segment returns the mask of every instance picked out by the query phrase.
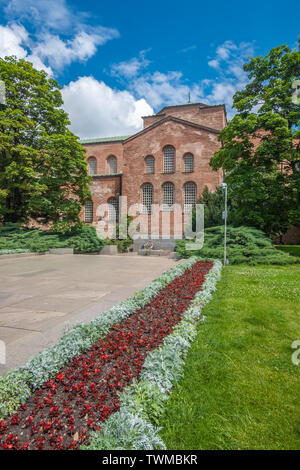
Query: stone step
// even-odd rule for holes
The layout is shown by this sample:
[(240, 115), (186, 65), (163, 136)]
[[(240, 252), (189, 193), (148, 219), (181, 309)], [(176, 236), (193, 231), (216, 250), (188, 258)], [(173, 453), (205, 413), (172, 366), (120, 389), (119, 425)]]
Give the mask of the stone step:
[(149, 256), (169, 256), (171, 252), (171, 250), (163, 250), (142, 249), (138, 250), (138, 255)]

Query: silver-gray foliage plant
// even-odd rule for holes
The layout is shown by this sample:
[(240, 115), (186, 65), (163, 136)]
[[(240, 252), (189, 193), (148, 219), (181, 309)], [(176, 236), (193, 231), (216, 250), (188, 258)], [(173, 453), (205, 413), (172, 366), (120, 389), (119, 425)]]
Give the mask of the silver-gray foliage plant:
[[(157, 422), (163, 411), (163, 406), (168, 397), (172, 387), (182, 378), (185, 357), (189, 348), (197, 333), (195, 323), (204, 320), (202, 309), (210, 300), (221, 275), (222, 265), (219, 260), (215, 260), (212, 268), (207, 275), (201, 290), (197, 294), (184, 314), (182, 320), (174, 329), (171, 335), (165, 338), (162, 345), (157, 349), (150, 352), (146, 358), (140, 374), (140, 382), (134, 382), (120, 394), (120, 410), (112, 415), (107, 419), (101, 432), (95, 432), (91, 435), (90, 444), (82, 448), (89, 449), (106, 450), (119, 449), (126, 450), (133, 449), (137, 450), (166, 449), (165, 445), (159, 436), (160, 429), (152, 425)], [(146, 426), (147, 421), (150, 427)]]
[(53, 378), (66, 363), (88, 349), (98, 340), (104, 337), (113, 325), (119, 323), (131, 315), (138, 309), (144, 306), (175, 278), (180, 275), (197, 261), (197, 258), (193, 257), (179, 264), (164, 273), (143, 289), (135, 294), (130, 298), (121, 302), (109, 310), (102, 313), (95, 319), (86, 324), (77, 324), (69, 331), (65, 332), (58, 344), (43, 351), (28, 361), (26, 365), (16, 369), (0, 377), (0, 419), (4, 418), (8, 415), (16, 412), (20, 405), (30, 396), (33, 391), (41, 386), (45, 382)]

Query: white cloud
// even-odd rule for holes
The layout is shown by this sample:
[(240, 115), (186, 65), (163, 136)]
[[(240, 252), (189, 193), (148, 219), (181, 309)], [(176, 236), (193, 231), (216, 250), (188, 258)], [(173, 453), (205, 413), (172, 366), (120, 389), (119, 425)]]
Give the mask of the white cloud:
[(162, 73), (157, 71), (152, 74), (148, 73), (135, 79), (131, 84), (131, 88), (139, 97), (143, 97), (155, 108), (159, 107), (163, 105), (184, 103), (188, 102), (189, 94), (191, 92), (192, 101), (196, 101), (203, 97), (203, 93), (201, 84), (194, 83), (191, 87), (184, 83), (182, 73), (174, 71), (175, 72)]
[(0, 56), (3, 57), (11, 55), (15, 55), (19, 58), (23, 58), (26, 57), (27, 53), (26, 49), (21, 45), (25, 45), (28, 41), (28, 34), (24, 27), (13, 24), (11, 27), (7, 26), (0, 26)]
[(50, 76), (54, 75), (53, 74), (52, 68), (44, 64), (40, 58), (34, 54), (30, 54), (26, 56), (26, 60), (32, 63), (34, 68), (38, 70), (43, 70)]
[(11, 1), (2, 0), (2, 3), (6, 3), (5, 10), (6, 15), (10, 20), (29, 21), (34, 24), (38, 25), (39, 28), (49, 28), (57, 30), (65, 29), (70, 27), (75, 18), (75, 16), (67, 5), (65, 0), (9, 0)]
[(216, 69), (219, 67), (219, 61), (216, 59), (212, 59), (214, 60), (210, 60), (208, 63), (209, 66)]
[(95, 32), (89, 34), (83, 31), (76, 34), (74, 38), (64, 41), (57, 35), (45, 34), (42, 39), (33, 49), (33, 53), (43, 60), (47, 60), (48, 62), (53, 68), (58, 70), (74, 61), (85, 61), (94, 55), (97, 50), (97, 46), (102, 45), (109, 40), (118, 37), (118, 31), (103, 27)]
[(166, 73), (162, 73), (158, 71), (151, 73), (142, 73), (142, 67), (135, 67), (137, 59), (135, 58), (120, 64), (132, 65), (132, 70), (128, 69), (127, 78), (131, 78), (128, 86), (134, 95), (140, 98), (145, 98), (152, 107), (157, 108), (165, 105), (187, 103), (190, 92), (192, 102), (202, 101), (201, 102), (213, 105), (225, 103), (229, 118), (233, 117), (234, 113), (232, 109), (233, 96), (236, 91), (243, 88), (248, 82), (247, 74), (243, 71), (243, 64), (249, 56), (253, 55), (253, 44), (249, 43), (243, 42), (238, 45), (231, 41), (226, 41), (216, 48), (215, 56), (208, 61), (208, 65), (214, 69), (217, 74), (215, 78), (209, 78), (203, 77), (197, 82), (189, 84), (185, 81), (182, 73), (178, 71), (170, 71)]
[(26, 30), (23, 26), (13, 24), (9, 26), (0, 26), (0, 57), (4, 58), (5, 56), (9, 56), (13, 55), (20, 59), (25, 59), (33, 63), (34, 67), (40, 70), (45, 70), (50, 76), (52, 73), (51, 67), (47, 67), (37, 55), (28, 53), (28, 49), (30, 41), (28, 32)]
[(213, 59), (208, 62), (208, 65), (215, 69), (224, 68), (224, 65), (231, 65), (235, 67), (242, 69), (242, 64), (244, 60), (253, 54), (253, 44), (249, 43), (243, 42), (237, 45), (232, 41), (228, 40), (221, 45), (217, 47), (216, 51), (216, 55)]
[(128, 61), (124, 61), (117, 64), (113, 64), (111, 68), (111, 75), (118, 77), (124, 77), (130, 79), (137, 76), (142, 69), (147, 67), (151, 62), (145, 58), (145, 54), (149, 51), (146, 51), (141, 51), (138, 57), (134, 57)]
[(195, 45), (190, 45), (192, 46), (188, 46), (179, 50), (178, 52), (182, 53), (186, 53), (197, 49), (197, 46)]
[(237, 50), (237, 46), (231, 41), (225, 41), (222, 45), (217, 48), (217, 55), (220, 59), (224, 60), (228, 59), (232, 51), (233, 51)]
[(246, 73), (243, 69), (243, 65), (249, 56), (253, 56), (254, 52), (253, 44), (244, 42), (237, 45), (232, 41), (226, 41), (216, 49), (216, 56), (208, 62), (208, 65), (215, 69), (219, 75), (212, 81), (208, 85), (206, 95), (206, 99), (209, 104), (217, 104), (221, 102), (226, 104), (229, 119), (233, 117), (234, 111), (232, 110), (233, 96), (237, 90), (244, 88), (248, 82), (248, 78)]
[(100, 82), (90, 76), (88, 77), (81, 77), (76, 81), (71, 82), (62, 89), (62, 93), (64, 101), (64, 109), (69, 113), (71, 122), (71, 130), (82, 138), (90, 138), (106, 136), (123, 135), (129, 135), (138, 132), (142, 127), (142, 121), (141, 116), (146, 115), (153, 114), (153, 110), (149, 104), (143, 99), (135, 99), (133, 95), (127, 91), (121, 91), (112, 89), (103, 82)]
[(58, 35), (54, 35), (48, 32), (41, 35), (33, 39), (23, 25), (12, 24), (5, 26), (0, 26), (0, 57), (14, 55), (18, 58), (25, 58), (33, 63), (34, 67), (40, 70), (45, 70), (49, 75), (53, 75), (53, 70), (59, 70), (75, 61), (85, 61), (91, 57), (97, 52), (97, 48), (112, 39), (116, 38), (120, 35), (117, 30), (100, 26), (96, 28), (90, 28), (91, 32), (80, 31), (71, 39), (62, 40)]
[[(116, 29), (100, 26), (91, 26), (90, 15), (84, 12), (73, 12), (72, 8), (63, 0), (10, 0), (5, 7), (5, 12), (9, 23), (1, 33), (3, 40), (3, 49), (16, 50), (17, 57), (27, 57), (27, 53), (23, 49), (26, 40), (26, 48), (31, 51), (30, 59), (39, 67), (49, 71), (52, 69), (59, 70), (75, 61), (85, 61), (94, 55), (97, 51), (98, 47), (115, 38), (119, 37), (119, 33)], [(32, 33), (29, 39), (28, 29)], [(1, 3), (6, 3), (5, 0), (0, 0)], [(9, 33), (9, 41), (7, 37)]]

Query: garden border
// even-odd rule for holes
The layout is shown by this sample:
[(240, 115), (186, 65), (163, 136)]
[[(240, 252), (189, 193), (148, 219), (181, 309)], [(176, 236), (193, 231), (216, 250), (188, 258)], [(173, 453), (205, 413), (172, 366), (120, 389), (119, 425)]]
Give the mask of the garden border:
[(174, 279), (195, 263), (201, 259), (196, 257), (192, 257), (187, 260), (179, 264), (165, 272), (142, 290), (137, 292), (133, 296), (102, 313), (96, 318), (90, 322), (76, 325), (69, 331), (66, 331), (58, 343), (52, 347), (45, 349), (36, 356), (30, 359), (25, 365), (8, 372), (0, 378), (0, 419), (4, 419), (8, 415), (12, 414), (17, 411), (20, 405), (26, 401), (32, 393), (44, 383), (54, 377), (66, 363), (90, 348), (95, 342), (105, 336), (113, 325), (119, 323), (128, 317), (140, 308), (144, 306)]
[(91, 439), (89, 445), (80, 447), (84, 450), (150, 450), (167, 449), (159, 434), (160, 429), (157, 425), (164, 408), (164, 404), (168, 399), (172, 386), (179, 381), (183, 374), (184, 360), (191, 345), (197, 334), (196, 324), (200, 319), (202, 323), (206, 319), (202, 314), (202, 308), (212, 299), (212, 294), (216, 289), (216, 285), (221, 276), (222, 266), (220, 260), (215, 260), (213, 266), (207, 275), (201, 289), (195, 296), (180, 322), (169, 336), (165, 338), (162, 345), (149, 353), (143, 365), (139, 380), (134, 382), (119, 394), (120, 409), (112, 415), (101, 425), (102, 430), (91, 433)]

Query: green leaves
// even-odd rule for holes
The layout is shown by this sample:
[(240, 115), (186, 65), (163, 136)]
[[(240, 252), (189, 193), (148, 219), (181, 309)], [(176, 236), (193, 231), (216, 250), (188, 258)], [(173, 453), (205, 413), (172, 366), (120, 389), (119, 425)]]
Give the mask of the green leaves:
[(299, 125), (300, 114), (299, 105), (293, 103), (292, 96), (292, 85), (295, 80), (300, 78), (300, 55), (298, 51), (293, 51), (285, 45), (274, 48), (264, 57), (251, 58), (244, 66), (244, 70), (248, 72), (248, 76), (251, 81), (243, 90), (236, 93), (234, 97), (234, 106), (244, 118), (256, 108), (256, 113), (261, 114), (268, 112), (279, 114), (287, 119), (289, 128), (295, 125)]
[[(249, 227), (235, 227), (229, 226), (227, 229), (227, 253), (230, 264), (235, 264), (246, 263), (251, 265), (262, 264), (274, 264), (283, 265), (296, 263), (297, 259), (285, 253), (279, 251), (273, 246), (272, 241), (268, 238), (259, 230)], [(177, 241), (177, 251), (181, 257), (187, 258), (190, 256), (199, 256), (207, 258), (217, 258), (222, 259), (224, 247), (224, 226), (218, 226), (207, 228), (205, 232), (204, 245), (201, 250), (188, 251), (186, 248), (187, 240), (181, 240)], [(249, 210), (250, 214), (252, 209), (251, 205)]]
[(219, 138), (223, 145), (211, 160), (210, 165), (215, 170), (223, 168), (230, 191), (230, 198), (234, 211), (232, 221), (234, 225), (249, 225), (262, 230), (268, 235), (285, 233), (291, 225), (299, 225), (300, 215), (300, 178), (298, 168), (300, 164), (299, 140), (300, 106), (293, 101), (292, 97), (294, 81), (300, 78), (300, 52), (292, 51), (284, 45), (273, 49), (264, 57), (252, 58), (243, 66), (251, 82), (244, 89), (235, 93), (233, 105), (239, 112), (221, 132)]
[(31, 63), (11, 57), (0, 59), (0, 78), (5, 82), (7, 106), (0, 105), (0, 222), (25, 222), (32, 217), (43, 224), (53, 223), (55, 228), (66, 230), (79, 223), (82, 206), (90, 196), (88, 185), (90, 180), (86, 170), (85, 151), (76, 137), (68, 130), (69, 118), (61, 107), (63, 103), (60, 91), (60, 87), (54, 79), (49, 79), (45, 72), (35, 70)]

